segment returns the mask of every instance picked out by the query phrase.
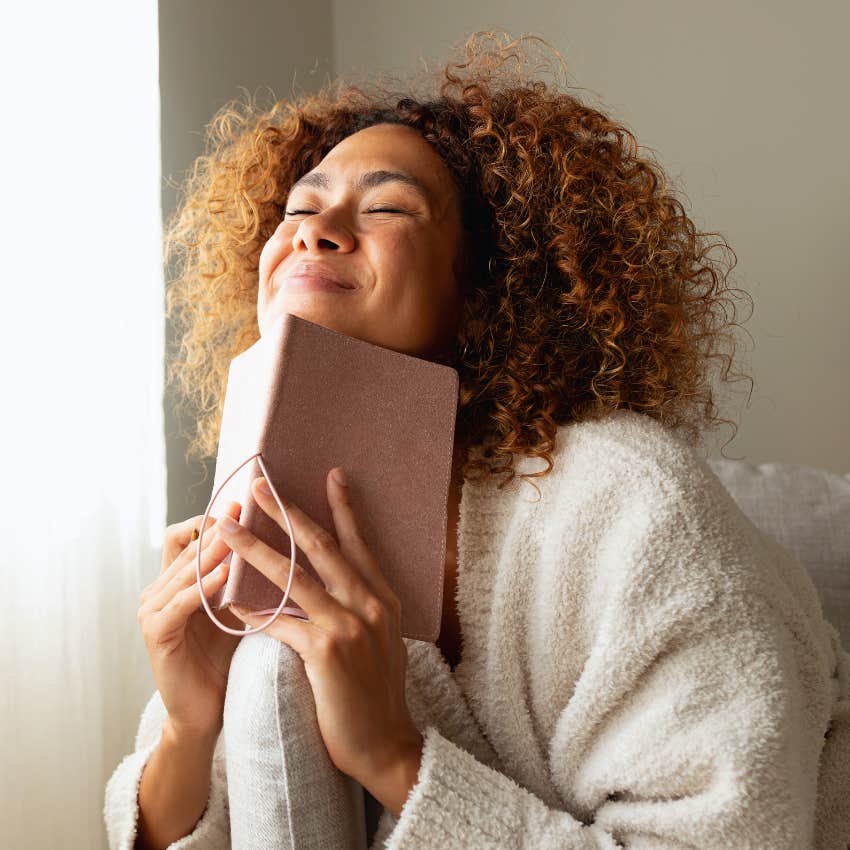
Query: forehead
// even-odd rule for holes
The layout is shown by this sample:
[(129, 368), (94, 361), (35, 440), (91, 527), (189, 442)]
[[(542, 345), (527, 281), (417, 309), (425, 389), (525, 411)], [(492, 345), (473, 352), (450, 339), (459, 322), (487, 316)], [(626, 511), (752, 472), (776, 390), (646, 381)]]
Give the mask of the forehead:
[[(341, 181), (353, 185), (367, 172), (395, 172), (413, 178), (411, 184), (420, 183), (428, 200), (436, 207), (441, 207), (447, 199), (454, 197), (456, 190), (451, 174), (442, 159), (416, 130), (407, 126), (382, 124), (363, 129), (345, 138), (329, 151), (313, 171), (298, 180), (293, 187), (306, 184), (330, 189)], [(315, 179), (316, 174), (321, 175), (321, 179)]]

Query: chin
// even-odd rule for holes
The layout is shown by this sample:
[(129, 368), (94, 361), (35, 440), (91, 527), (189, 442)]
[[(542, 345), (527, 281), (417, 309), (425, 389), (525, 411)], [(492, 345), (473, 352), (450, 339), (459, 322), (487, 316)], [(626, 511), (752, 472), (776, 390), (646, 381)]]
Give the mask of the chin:
[(350, 332), (343, 328), (336, 310), (313, 303), (293, 305), (284, 309), (279, 309), (272, 313), (268, 313), (258, 318), (258, 325), (261, 336), (276, 321), (285, 314), (290, 314), (338, 332), (348, 334)]

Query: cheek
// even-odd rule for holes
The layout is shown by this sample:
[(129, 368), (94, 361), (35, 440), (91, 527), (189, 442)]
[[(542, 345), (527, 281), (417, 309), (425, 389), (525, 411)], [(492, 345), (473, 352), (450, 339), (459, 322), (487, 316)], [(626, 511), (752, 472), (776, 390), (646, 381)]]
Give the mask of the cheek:
[(393, 347), (420, 355), (428, 352), (435, 342), (445, 336), (455, 302), (454, 281), (450, 260), (441, 255), (441, 248), (434, 244), (424, 245), (402, 237), (384, 243), (379, 276), (381, 284), (375, 305), (384, 332), (391, 335)]
[(387, 234), (380, 247), (376, 260), (379, 266), (379, 279), (400, 295), (403, 291), (405, 296), (415, 300), (443, 304), (454, 286), (451, 258), (444, 247), (434, 240), (429, 239), (423, 240), (421, 235), (401, 231), (394, 234)]
[(258, 262), (258, 270), (260, 289), (268, 286), (270, 278), (274, 271), (291, 251), (291, 242), (293, 233), (291, 225), (282, 224), (272, 235), (262, 248)]
[(258, 327), (261, 335), (265, 333), (266, 327), (275, 316), (274, 292), (269, 291), (267, 282), (260, 277), (257, 288), (256, 313)]

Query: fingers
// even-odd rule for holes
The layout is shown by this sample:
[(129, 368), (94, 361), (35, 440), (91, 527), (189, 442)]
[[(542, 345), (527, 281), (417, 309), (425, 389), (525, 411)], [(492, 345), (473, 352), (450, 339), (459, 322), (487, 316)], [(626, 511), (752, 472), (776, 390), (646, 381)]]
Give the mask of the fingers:
[(349, 560), (356, 565), (375, 594), (384, 600), (391, 598), (394, 594), (368, 544), (362, 534), (350, 497), (348, 487), (337, 483), (332, 469), (327, 478), (327, 487), (328, 499), (340, 548)]
[[(160, 574), (165, 573), (177, 557), (193, 540), (193, 534), (200, 526), (203, 516), (191, 517), (181, 522), (173, 524), (167, 527), (163, 545)], [(215, 521), (214, 515), (207, 518), (208, 527)]]
[(218, 526), (218, 521), (215, 526), (206, 530), (203, 536), (203, 541), (199, 540), (190, 543), (179, 555), (165, 573), (161, 574), (157, 579), (144, 589), (140, 597), (140, 606), (157, 609), (163, 607), (176, 592), (192, 583), (197, 581), (196, 563), (199, 543), (203, 542), (201, 558), (201, 575), (203, 576), (219, 563), (231, 549), (216, 533)]
[[(368, 597), (374, 595), (390, 606), (396, 605), (397, 600), (378, 563), (363, 537), (346, 487), (336, 482), (331, 470), (327, 477), (328, 501), (332, 511), (338, 543), (327, 545), (328, 538), (334, 538), (295, 504), (283, 500), (296, 540), (296, 546), (305, 552), (324, 583), (343, 604), (357, 611)], [(288, 533), (285, 519), (273, 496), (265, 493), (257, 486), (264, 478), (260, 477), (252, 481), (252, 494), (262, 510), (271, 516), (280, 527)], [(346, 567), (347, 563), (353, 565), (355, 570)]]
[[(289, 597), (306, 612), (311, 622), (321, 629), (333, 631), (349, 612), (337, 597), (330, 594), (320, 581), (314, 579), (298, 561), (294, 562), (258, 538), (246, 527), (239, 525), (233, 532), (222, 532), (232, 549), (282, 590), (289, 588)], [(324, 565), (324, 573), (328, 573), (329, 560), (342, 558), (335, 541), (329, 533), (316, 526), (321, 540), (303, 541), (305, 549), (310, 555), (310, 559), (323, 579), (318, 564)], [(355, 580), (362, 586), (362, 580), (356, 575)], [(290, 586), (290, 569), (292, 565), (292, 578)], [(322, 555), (315, 554), (321, 549)]]
[[(199, 515), (169, 527), (166, 537), (166, 544), (163, 548), (163, 562), (159, 576), (164, 576), (174, 571), (173, 568), (179, 559), (191, 557), (197, 550), (193, 532), (200, 531), (203, 515)], [(214, 528), (220, 518), (209, 514), (203, 536), (205, 546), (214, 532)], [(241, 512), (241, 505), (237, 502), (228, 502), (224, 514), (238, 519)]]
[[(371, 588), (358, 569), (352, 571), (335, 537), (296, 505), (280, 496), (291, 524), (297, 550), (306, 554), (326, 588), (333, 591), (335, 597), (349, 604), (370, 594)], [(281, 529), (289, 535), (286, 521), (273, 495), (264, 493), (258, 486), (263, 477), (252, 481), (252, 493), (259, 507), (272, 518)], [(285, 572), (288, 577), (289, 560), (285, 559)], [(307, 611), (306, 607), (296, 598), (297, 603)]]
[[(200, 539), (188, 543), (172, 560), (167, 568), (149, 585), (143, 591), (142, 596), (158, 593), (174, 576), (185, 564), (196, 557)], [(215, 537), (215, 533), (219, 520), (215, 524), (207, 529), (203, 536), (203, 548), (206, 549)]]
[[(158, 611), (154, 609), (151, 613), (159, 618), (157, 625), (157, 630), (164, 634), (170, 634), (180, 627), (195, 612), (202, 606), (196, 579), (193, 572), (191, 583), (176, 592)], [(217, 563), (211, 557), (208, 564), (204, 565), (204, 555), (202, 555), (202, 573), (201, 586), (204, 596), (208, 598), (220, 588), (226, 580), (228, 573), (228, 564)]]
[[(171, 541), (182, 549), (186, 547), (194, 539), (192, 535), (195, 530), (199, 528), (204, 515), (198, 515), (187, 519), (170, 527), (171, 535)], [(208, 527), (215, 521), (216, 517), (210, 514), (207, 519), (207, 525)]]

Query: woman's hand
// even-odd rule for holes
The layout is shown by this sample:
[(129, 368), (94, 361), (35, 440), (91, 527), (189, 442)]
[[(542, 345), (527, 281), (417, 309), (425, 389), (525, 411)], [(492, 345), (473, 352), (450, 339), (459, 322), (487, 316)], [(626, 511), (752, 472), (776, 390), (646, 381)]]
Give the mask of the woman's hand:
[[(196, 516), (166, 528), (160, 576), (142, 590), (138, 615), (154, 678), (172, 726), (176, 732), (205, 736), (217, 735), (222, 726), (226, 688), (232, 656), (241, 638), (224, 632), (209, 618), (200, 600), (196, 571), (198, 540), (192, 541), (192, 532), (200, 527), (203, 516)], [(208, 598), (224, 584), (227, 574), (226, 564), (217, 574), (214, 570), (231, 550), (216, 534), (215, 517), (209, 516), (203, 538), (201, 570), (203, 592)], [(242, 622), (226, 609), (216, 615), (231, 628), (242, 628)], [(242, 509), (238, 502), (230, 502), (225, 514), (238, 518)]]
[[(338, 540), (288, 500), (282, 499), (293, 528), (297, 551), (304, 551), (327, 588), (310, 576), (296, 561), (289, 595), (308, 615), (309, 621), (288, 615), (279, 616), (265, 632), (291, 647), (302, 659), (313, 691), (320, 730), (333, 765), (368, 788), (379, 787), (380, 777), (409, 775), (421, 755), (422, 738), (407, 709), (405, 694), (407, 649), (400, 633), (401, 605), (362, 536), (346, 488), (328, 474), (328, 495)], [(291, 561), (237, 524), (236, 531), (219, 530), (231, 547), (284, 591), (288, 583)], [(265, 480), (261, 476), (252, 483), (252, 494), (259, 506), (287, 532), (286, 522), (273, 497), (257, 486)], [(269, 618), (234, 607), (236, 614), (254, 627)]]

